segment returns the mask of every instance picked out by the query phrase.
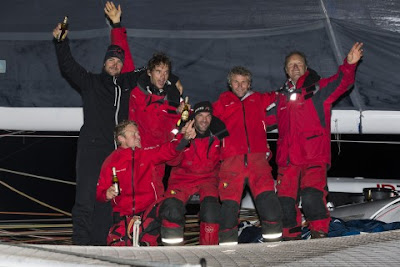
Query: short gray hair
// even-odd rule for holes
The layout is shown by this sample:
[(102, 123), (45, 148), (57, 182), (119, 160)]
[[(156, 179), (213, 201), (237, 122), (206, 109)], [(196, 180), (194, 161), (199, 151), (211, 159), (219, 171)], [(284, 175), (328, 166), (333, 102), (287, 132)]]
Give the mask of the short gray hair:
[(248, 77), (250, 83), (251, 85), (252, 79), (252, 73), (246, 68), (242, 66), (235, 66), (229, 71), (227, 79), (228, 80), (228, 84), (231, 85), (231, 80), (233, 75), (239, 75), (243, 76)]

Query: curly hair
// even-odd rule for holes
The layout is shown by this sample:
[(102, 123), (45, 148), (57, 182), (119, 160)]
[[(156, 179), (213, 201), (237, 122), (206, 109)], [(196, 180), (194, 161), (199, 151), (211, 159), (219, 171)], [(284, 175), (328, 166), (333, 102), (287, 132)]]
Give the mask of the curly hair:
[(167, 55), (161, 52), (158, 52), (153, 54), (152, 58), (150, 58), (147, 65), (147, 69), (151, 72), (156, 66), (163, 64), (167, 66), (171, 72), (172, 65), (171, 61)]

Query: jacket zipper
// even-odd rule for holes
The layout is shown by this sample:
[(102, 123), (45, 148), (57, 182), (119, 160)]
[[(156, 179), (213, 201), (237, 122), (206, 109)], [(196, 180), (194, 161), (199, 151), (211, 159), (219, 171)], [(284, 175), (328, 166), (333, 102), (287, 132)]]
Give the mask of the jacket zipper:
[[(243, 118), (244, 126), (246, 137), (246, 141), (247, 143), (248, 149), (247, 153), (250, 153), (250, 147), (248, 135), (246, 122), (245, 111), (244, 103), (241, 101), (243, 113)], [(246, 153), (244, 156), (244, 164), (246, 168), (248, 166), (248, 162), (247, 155)]]
[[(120, 110), (121, 93), (122, 94), (120, 86), (117, 83), (117, 78), (115, 77), (113, 77), (113, 82), (115, 86), (115, 93), (114, 106), (116, 107), (115, 114), (115, 125), (118, 125), (119, 121), (118, 123), (119, 108)], [(116, 150), (118, 146), (117, 145), (116, 141), (114, 139), (114, 147)]]
[(115, 86), (115, 95), (114, 106), (116, 106), (115, 117), (115, 125), (118, 125), (118, 117), (120, 106), (121, 93), (121, 89), (119, 85), (117, 83), (117, 78), (115, 77), (113, 77), (113, 82)]

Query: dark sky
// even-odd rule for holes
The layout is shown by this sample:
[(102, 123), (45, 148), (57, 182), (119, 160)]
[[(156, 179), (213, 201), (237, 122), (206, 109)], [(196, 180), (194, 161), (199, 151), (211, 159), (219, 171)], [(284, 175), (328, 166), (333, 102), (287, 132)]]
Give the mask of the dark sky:
[[(43, 137), (1, 137), (0, 142), (0, 167), (2, 168), (70, 181), (75, 181), (75, 158), (77, 137), (59, 137), (55, 138)], [(391, 179), (400, 179), (398, 168), (400, 145), (396, 144), (350, 143), (344, 142), (340, 143), (340, 154), (338, 154), (338, 142), (332, 142), (332, 166), (328, 173), (329, 177), (354, 177), (358, 176), (368, 178)], [(4, 172), (0, 172), (1, 180), (32, 196), (52, 205), (70, 212), (74, 201), (74, 186), (30, 178)], [(6, 188), (1, 185), (0, 192), (2, 198), (0, 211), (26, 211), (30, 209), (43, 212), (53, 212), (48, 209), (40, 206), (29, 201)], [(400, 142), (400, 135), (342, 135), (341, 139), (346, 140), (392, 142)], [(37, 134), (77, 136), (76, 132), (62, 133), (35, 133)], [(271, 150), (275, 151), (276, 141), (270, 141)], [(272, 158), (271, 164), (275, 174), (277, 170)], [(269, 134), (270, 139), (276, 138), (276, 134)]]

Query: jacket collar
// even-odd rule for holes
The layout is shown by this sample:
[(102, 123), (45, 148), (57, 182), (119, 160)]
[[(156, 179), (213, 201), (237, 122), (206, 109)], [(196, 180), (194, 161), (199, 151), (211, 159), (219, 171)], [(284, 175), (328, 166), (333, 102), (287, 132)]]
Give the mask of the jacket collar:
[[(164, 96), (167, 94), (167, 90), (163, 89), (159, 89), (150, 82), (150, 77), (146, 74), (148, 73), (144, 73), (139, 77), (138, 81), (138, 85), (139, 87), (144, 93), (148, 94), (152, 94), (160, 96)], [(166, 84), (167, 85), (171, 84), (168, 80)]]
[[(109, 83), (107, 82), (113, 83), (113, 80), (114, 76), (109, 75), (104, 69), (103, 67), (101, 74), (100, 72), (100, 75), (101, 79), (106, 82)], [(117, 76), (116, 76), (117, 78), (119, 77)]]
[(310, 68), (308, 68), (304, 75), (301, 76), (298, 80), (296, 84), (294, 84), (290, 78), (287, 80), (283, 88), (284, 92), (292, 92), (295, 90), (299, 90), (302, 88), (310, 87), (311, 86), (320, 80), (320, 78), (321, 78), (317, 72)]

